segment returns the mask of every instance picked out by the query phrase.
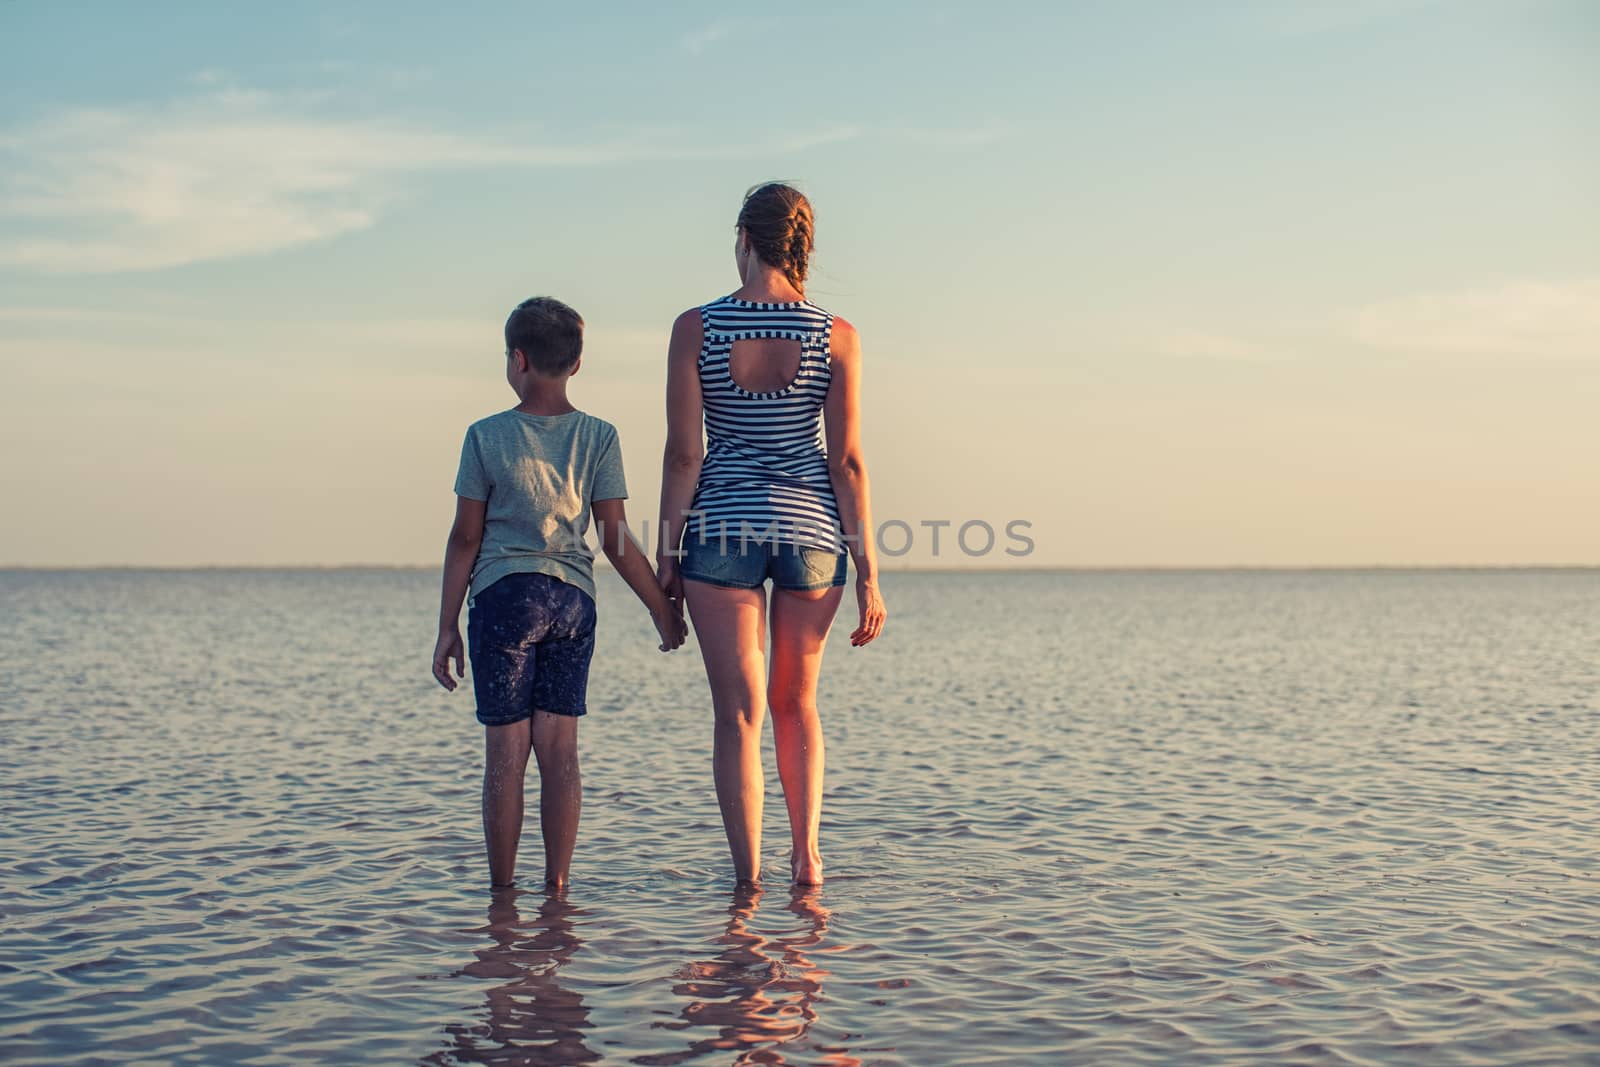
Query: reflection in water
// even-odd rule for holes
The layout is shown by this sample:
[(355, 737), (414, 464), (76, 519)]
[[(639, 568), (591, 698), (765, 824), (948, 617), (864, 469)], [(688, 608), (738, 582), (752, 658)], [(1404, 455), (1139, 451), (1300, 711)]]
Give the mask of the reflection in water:
[(479, 1023), (446, 1025), (452, 1044), (421, 1061), (429, 1065), (471, 1063), (549, 1067), (597, 1062), (601, 1056), (583, 1043), (583, 1031), (590, 1029), (589, 1010), (580, 995), (559, 985), (559, 972), (581, 945), (573, 923), (586, 915), (560, 895), (543, 896), (536, 915), (525, 922), (516, 902), (521, 893), (501, 893), (489, 905), (487, 923), (479, 932), (487, 934), (493, 943), (475, 951), (476, 961), (462, 968), (456, 975), (505, 980), (487, 991), (487, 1017)]
[[(731, 1064), (786, 1064), (781, 1047), (801, 1043), (816, 1021), (823, 980), (829, 974), (807, 956), (820, 945), (827, 930), (829, 912), (821, 905), (820, 889), (793, 889), (786, 909), (804, 921), (801, 929), (789, 935), (766, 938), (749, 927), (764, 891), (759, 888), (742, 888), (734, 893), (725, 930), (714, 942), (721, 949), (712, 959), (691, 963), (677, 973), (673, 992), (689, 1001), (680, 1011), (681, 1021), (654, 1023), (656, 1027), (684, 1031), (712, 1031), (692, 1040), (682, 1052), (637, 1057), (633, 1062), (654, 1067), (684, 1063), (715, 1052), (734, 1053)], [(841, 1049), (820, 1049), (808, 1048), (806, 1062), (814, 1062), (819, 1051), (825, 1063), (851, 1067), (860, 1063)]]

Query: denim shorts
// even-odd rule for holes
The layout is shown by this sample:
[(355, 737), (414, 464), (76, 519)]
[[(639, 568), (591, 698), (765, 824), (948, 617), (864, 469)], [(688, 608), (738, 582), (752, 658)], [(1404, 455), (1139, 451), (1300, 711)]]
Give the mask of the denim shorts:
[(827, 549), (755, 539), (742, 540), (737, 538), (701, 540), (691, 535), (687, 537), (679, 569), (683, 578), (729, 588), (758, 588), (770, 577), (776, 589), (817, 590), (843, 585), (846, 579), (847, 555)]
[(584, 590), (543, 573), (514, 573), (501, 578), (471, 599), (467, 635), (478, 721), (487, 726), (511, 724), (529, 718), (535, 710), (569, 716), (585, 715), (587, 679), (595, 641), (596, 608), (593, 600)]

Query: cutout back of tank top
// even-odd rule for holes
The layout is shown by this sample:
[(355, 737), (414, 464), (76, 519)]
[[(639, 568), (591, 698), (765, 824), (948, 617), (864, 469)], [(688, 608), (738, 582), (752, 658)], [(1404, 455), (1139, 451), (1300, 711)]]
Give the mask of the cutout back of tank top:
[(728, 371), (733, 382), (739, 389), (753, 393), (768, 393), (785, 391), (794, 383), (800, 371), (802, 359), (802, 342), (791, 338), (769, 338), (756, 337), (735, 339), (729, 348)]

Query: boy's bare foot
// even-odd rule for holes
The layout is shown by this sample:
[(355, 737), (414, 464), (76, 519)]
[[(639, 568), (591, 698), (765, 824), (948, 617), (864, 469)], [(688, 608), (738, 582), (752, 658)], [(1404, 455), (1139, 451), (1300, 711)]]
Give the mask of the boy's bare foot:
[(803, 858), (796, 852), (791, 852), (791, 866), (793, 883), (800, 886), (819, 886), (823, 884), (822, 862), (819, 854), (814, 851)]
[(547, 877), (544, 884), (545, 889), (547, 893), (564, 893), (568, 887), (568, 881), (563, 877)]

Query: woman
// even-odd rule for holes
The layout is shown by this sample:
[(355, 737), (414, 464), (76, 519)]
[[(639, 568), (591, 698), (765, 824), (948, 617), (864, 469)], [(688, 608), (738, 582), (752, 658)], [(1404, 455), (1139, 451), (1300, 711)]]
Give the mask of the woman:
[[(845, 545), (855, 562), (859, 621), (850, 643), (863, 647), (880, 634), (886, 615), (878, 579), (866, 467), (859, 436), (860, 343), (853, 326), (805, 299), (804, 286), (813, 240), (813, 217), (808, 199), (790, 186), (773, 183), (749, 191), (738, 218), (734, 255), (742, 285), (735, 293), (679, 315), (672, 330), (667, 386), (668, 432), (664, 461), (658, 574), (670, 597), (685, 597), (706, 665), (715, 715), (714, 777), (738, 883), (759, 881), (763, 780), (759, 744), (764, 708), (771, 707), (779, 771), (792, 831), (791, 872), (795, 883), (814, 886), (824, 880), (818, 843), (824, 752), (815, 694), (825, 641), (840, 602), (846, 574)], [(770, 632), (770, 674), (765, 655)]]

